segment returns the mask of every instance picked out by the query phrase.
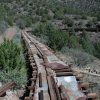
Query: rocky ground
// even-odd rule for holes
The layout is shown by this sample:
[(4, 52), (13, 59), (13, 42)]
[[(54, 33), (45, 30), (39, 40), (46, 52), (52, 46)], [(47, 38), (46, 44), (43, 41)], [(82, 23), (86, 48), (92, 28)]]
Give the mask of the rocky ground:
[[(74, 64), (76, 63), (72, 63), (75, 61), (74, 60), (72, 56), (68, 56), (64, 54), (60, 53), (56, 53), (59, 58), (63, 61), (69, 64), (73, 64), (73, 68), (74, 68), (78, 67), (79, 69), (86, 70), (86, 68), (90, 68), (91, 72), (95, 71), (93, 70), (95, 69), (98, 73), (99, 75), (100, 73), (100, 60), (95, 58), (95, 60), (93, 62), (89, 63), (84, 66), (81, 67), (83, 68), (81, 68)], [(95, 92), (99, 95), (98, 96), (97, 100), (100, 100), (100, 77), (93, 76), (85, 74), (84, 75), (83, 81), (85, 82), (89, 82), (90, 84), (89, 91), (91, 92)]]

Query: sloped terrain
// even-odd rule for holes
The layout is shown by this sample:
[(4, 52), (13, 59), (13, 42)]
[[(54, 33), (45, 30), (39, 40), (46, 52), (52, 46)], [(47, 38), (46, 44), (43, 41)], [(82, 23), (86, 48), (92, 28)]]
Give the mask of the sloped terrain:
[[(0, 0), (0, 42), (3, 42), (3, 36), (13, 40), (14, 43), (19, 43), (18, 46), (22, 47), (20, 43), (21, 36), (21, 32), (20, 32), (19, 28), (23, 30), (23, 29), (27, 28), (26, 29), (30, 28), (29, 34), (35, 35), (36, 37), (35, 38), (47, 45), (55, 51), (58, 55), (59, 56), (63, 58), (66, 63), (71, 63), (79, 68), (82, 68), (82, 70), (87, 69), (91, 69), (91, 71), (100, 74), (100, 23), (100, 0)], [(5, 64), (3, 65), (9, 64), (11, 60), (8, 59), (8, 61), (3, 63)], [(8, 56), (6, 51), (5, 49), (6, 56), (5, 54), (5, 60), (7, 55), (8, 58)], [(22, 59), (24, 58), (22, 54), (20, 55)], [(86, 75), (86, 80), (88, 80), (89, 79)], [(6, 28), (8, 30), (5, 32)], [(97, 79), (95, 82), (98, 81)], [(1, 51), (3, 51), (2, 48)], [(20, 61), (16, 62), (19, 63), (19, 62)], [(16, 70), (15, 73), (17, 73)], [(13, 72), (9, 73), (12, 74), (12, 73)], [(1, 55), (3, 54), (2, 52)]]

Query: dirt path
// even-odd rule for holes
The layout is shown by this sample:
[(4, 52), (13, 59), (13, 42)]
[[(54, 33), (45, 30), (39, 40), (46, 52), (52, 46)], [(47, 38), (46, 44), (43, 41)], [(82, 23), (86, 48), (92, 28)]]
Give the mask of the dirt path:
[(1, 44), (4, 40), (4, 37), (7, 39), (11, 40), (13, 38), (17, 31), (15, 26), (13, 27), (11, 27), (6, 30), (3, 34), (4, 35), (0, 35), (0, 42)]
[(10, 28), (9, 28), (5, 31), (4, 36), (6, 38), (10, 40), (12, 39), (16, 32), (16, 27), (12, 27)]

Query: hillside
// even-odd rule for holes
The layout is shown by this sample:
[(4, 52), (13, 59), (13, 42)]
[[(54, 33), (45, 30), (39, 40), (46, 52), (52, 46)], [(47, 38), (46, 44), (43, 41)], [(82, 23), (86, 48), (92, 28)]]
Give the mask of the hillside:
[[(52, 50), (54, 54), (58, 56), (65, 64), (72, 64), (74, 68), (78, 68), (82, 71), (86, 71), (86, 73), (95, 74), (99, 75), (100, 73), (100, 0), (0, 0), (0, 54), (0, 72), (1, 76), (0, 77), (0, 81), (1, 83), (5, 83), (11, 81), (15, 81), (16, 83), (16, 88), (15, 86), (16, 94), (18, 89), (20, 89), (24, 90), (23, 92), (27, 89), (26, 84), (29, 85), (30, 83), (30, 79), (32, 72), (29, 71), (32, 69), (27, 68), (27, 66), (31, 66), (28, 61), (28, 57), (27, 57), (29, 52), (26, 52), (28, 48), (25, 47), (23, 41), (21, 41), (21, 32), (26, 29), (28, 33), (32, 37), (41, 43), (47, 45), (50, 50), (50, 53)], [(99, 83), (100, 83), (99, 77), (99, 79), (95, 77), (91, 77), (91, 75), (84, 74), (84, 81), (90, 82), (92, 85), (89, 91), (94, 92), (98, 92), (100, 87)], [(33, 46), (30, 41), (29, 43), (26, 38), (26, 40), (28, 44)], [(4, 39), (5, 36), (9, 40)], [(37, 56), (41, 56), (39, 52)], [(39, 57), (39, 59), (41, 65), (41, 60)], [(24, 94), (22, 93), (21, 97)]]
[[(0, 33), (2, 33), (9, 27), (15, 25), (21, 29), (23, 29), (27, 27), (31, 27), (33, 32), (31, 33), (41, 38), (41, 40), (55, 51), (59, 51), (66, 54), (72, 54), (71, 56), (75, 57), (78, 59), (74, 63), (79, 66), (86, 66), (87, 63), (91, 62), (95, 59), (97, 59), (94, 57), (100, 58), (100, 32), (98, 31), (99, 27), (99, 9), (100, 1), (98, 0), (87, 0), (81, 1), (83, 0), (49, 0), (24, 0), (2, 0), (0, 3), (1, 7), (0, 12), (1, 12), (0, 19)], [(80, 29), (83, 28), (83, 30), (81, 31), (76, 31), (74, 30), (78, 28)], [(82, 55), (82, 60), (80, 61), (79, 55)], [(94, 27), (96, 31), (92, 31), (92, 30)], [(86, 31), (85, 29), (90, 29), (90, 31)]]
[(66, 5), (69, 10), (69, 13), (82, 14), (90, 15), (98, 17), (97, 16), (99, 15), (99, 11), (100, 7), (99, 9), (100, 3), (100, 1), (98, 0), (83, 0), (85, 1), (81, 0), (59, 0), (61, 1)]
[[(98, 58), (100, 58), (100, 32), (98, 31), (99, 27), (99, 9), (100, 1), (98, 0), (83, 0), (85, 1), (79, 0), (45, 0), (19, 0), (2, 0), (0, 3), (1, 7), (0, 12), (1, 12), (0, 19), (0, 31), (1, 35), (8, 27), (15, 25), (22, 29), (26, 27), (31, 27), (34, 35), (35, 35), (45, 40), (43, 42), (52, 48), (52, 49), (61, 51), (66, 52), (65, 48), (70, 48), (74, 50), (74, 48), (76, 53), (77, 49), (82, 52), (86, 52)], [(83, 28), (83, 31), (75, 31), (75, 28)], [(94, 28), (97, 30), (92, 32), (91, 29)], [(90, 29), (90, 31), (86, 31), (84, 28), (88, 29)], [(62, 29), (68, 29), (63, 31)]]

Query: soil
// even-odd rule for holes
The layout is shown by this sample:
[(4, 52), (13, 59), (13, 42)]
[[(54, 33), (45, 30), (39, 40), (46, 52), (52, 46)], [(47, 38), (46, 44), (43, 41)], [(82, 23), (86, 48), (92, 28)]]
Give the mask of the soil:
[(16, 32), (16, 27), (12, 27), (10, 28), (9, 28), (5, 31), (4, 36), (6, 38), (10, 40), (13, 38)]

